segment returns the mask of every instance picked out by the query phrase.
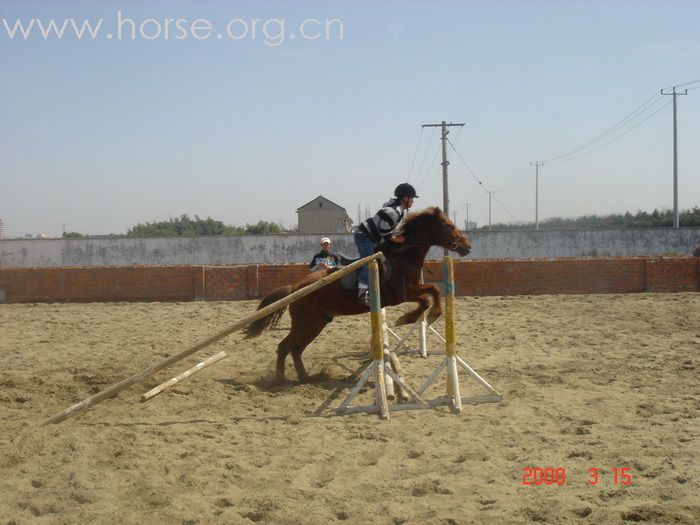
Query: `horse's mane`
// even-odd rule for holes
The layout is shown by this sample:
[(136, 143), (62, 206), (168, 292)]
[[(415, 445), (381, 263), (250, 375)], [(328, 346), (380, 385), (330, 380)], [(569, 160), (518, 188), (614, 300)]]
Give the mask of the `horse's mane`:
[(404, 232), (411, 231), (415, 228), (420, 226), (425, 223), (428, 219), (436, 218), (444, 220), (447, 223), (453, 225), (452, 221), (449, 218), (439, 207), (430, 207), (418, 212), (409, 213), (404, 221), (402, 228)]
[[(415, 241), (416, 233), (420, 228), (424, 227), (432, 221), (441, 221), (454, 226), (452, 222), (446, 214), (438, 207), (430, 207), (418, 212), (409, 213), (402, 224), (400, 233), (409, 239)], [(419, 242), (396, 243), (386, 240), (379, 245), (379, 249), (387, 255), (405, 252), (408, 247), (417, 244), (425, 244), (424, 240)]]

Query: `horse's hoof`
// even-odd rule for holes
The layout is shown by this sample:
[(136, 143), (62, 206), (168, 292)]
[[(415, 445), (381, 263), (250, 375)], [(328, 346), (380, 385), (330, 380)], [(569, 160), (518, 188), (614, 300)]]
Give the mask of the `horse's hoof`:
[(397, 319), (395, 323), (396, 326), (400, 326), (412, 324), (416, 321), (408, 314), (404, 314)]

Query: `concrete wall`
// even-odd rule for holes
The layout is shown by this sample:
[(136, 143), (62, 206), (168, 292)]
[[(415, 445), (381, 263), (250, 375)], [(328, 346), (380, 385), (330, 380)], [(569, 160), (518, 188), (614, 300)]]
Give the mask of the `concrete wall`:
[[(0, 266), (7, 267), (114, 266), (137, 265), (210, 265), (306, 263), (319, 249), (320, 235), (267, 235), (263, 236), (225, 236), (173, 238), (130, 238), (7, 240), (0, 241)], [(579, 257), (626, 257), (676, 255), (687, 255), (700, 241), (700, 228), (656, 229), (597, 230), (526, 230), (479, 232), (470, 233), (473, 249), (469, 259), (572, 258)], [(330, 234), (334, 251), (355, 257), (356, 251), (351, 234)], [(443, 250), (432, 248), (428, 259), (441, 259)]]

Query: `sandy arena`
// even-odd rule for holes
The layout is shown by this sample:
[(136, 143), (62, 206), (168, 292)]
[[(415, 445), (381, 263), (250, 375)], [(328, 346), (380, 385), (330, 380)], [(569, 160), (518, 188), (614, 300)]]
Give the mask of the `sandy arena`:
[[(503, 403), (464, 407), (462, 415), (452, 415), (447, 408), (393, 413), (389, 422), (372, 415), (334, 416), (334, 411), (353, 385), (368, 352), (369, 316), (337, 318), (303, 355), (310, 374), (322, 372), (312, 383), (299, 385), (289, 358), (286, 386), (272, 385), (276, 345), (286, 332), (277, 329), (249, 342), (236, 334), (75, 417), (53, 426), (39, 427), (39, 421), (215, 333), (255, 310), (256, 302), (0, 305), (0, 446), (0, 524), (146, 523), (150, 524), (273, 523), (326, 524), (330, 522), (387, 524), (550, 523), (700, 523), (700, 384), (700, 293), (458, 298), (459, 354), (506, 398)], [(221, 349), (231, 356), (146, 402), (138, 403), (141, 394)], [(438, 364), (440, 358), (405, 355), (401, 359), (407, 379), (417, 387)], [(563, 484), (523, 485), (525, 468), (564, 469)], [(462, 395), (483, 391), (462, 376)], [(598, 483), (590, 486), (591, 468), (598, 468)], [(430, 338), (431, 350), (440, 349), (437, 338)], [(402, 310), (394, 308), (389, 317), (394, 320)]]

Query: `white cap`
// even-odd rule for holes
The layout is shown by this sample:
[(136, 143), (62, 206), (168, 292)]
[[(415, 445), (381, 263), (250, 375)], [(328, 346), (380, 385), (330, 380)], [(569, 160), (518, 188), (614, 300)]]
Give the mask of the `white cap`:
[(327, 237), (323, 237), (320, 242), (320, 244), (328, 243), (331, 244), (331, 242), (329, 238)]

